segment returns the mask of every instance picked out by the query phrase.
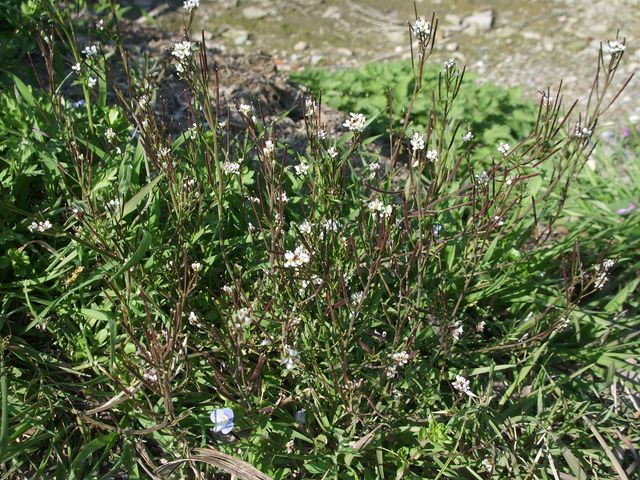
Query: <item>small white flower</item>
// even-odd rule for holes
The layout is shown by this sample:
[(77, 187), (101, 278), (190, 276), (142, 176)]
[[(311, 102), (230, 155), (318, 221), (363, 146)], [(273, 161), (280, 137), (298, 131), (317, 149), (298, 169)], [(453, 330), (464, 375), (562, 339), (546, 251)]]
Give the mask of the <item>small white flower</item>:
[(192, 10), (199, 7), (200, 5), (200, 0), (185, 0), (183, 4), (183, 9), (187, 10), (190, 14)]
[(196, 273), (198, 273), (202, 271), (203, 267), (201, 263), (197, 262), (193, 262), (191, 265), (192, 270)]
[(470, 391), (469, 387), (470, 383), (465, 377), (458, 375), (456, 375), (455, 380), (453, 383), (453, 387), (462, 394), (468, 394), (471, 392)]
[(429, 150), (426, 155), (426, 158), (431, 161), (434, 162), (438, 160), (439, 156), (437, 151), (435, 150)]
[(470, 131), (468, 131), (463, 137), (463, 141), (469, 143), (467, 142), (471, 142), (474, 137), (473, 133)]
[(42, 222), (35, 222), (35, 221), (30, 224), (28, 228), (30, 232), (44, 232), (52, 228), (54, 226), (47, 220), (46, 220)]
[(306, 220), (300, 224), (299, 227), (300, 232), (306, 234), (310, 234), (312, 230), (312, 224), (307, 220)]
[(485, 470), (489, 473), (491, 473), (493, 470), (493, 466), (490, 459), (486, 458), (481, 462), (481, 463)]
[(87, 82), (87, 86), (90, 88), (92, 88), (96, 85), (97, 81), (97, 78), (93, 77), (90, 77)]
[(285, 262), (284, 266), (288, 268), (297, 268), (301, 266), (310, 262), (310, 255), (307, 249), (302, 245), (298, 245), (294, 251), (287, 251), (285, 254)]
[(96, 45), (88, 45), (83, 49), (82, 53), (88, 58), (97, 55), (98, 51)]
[(265, 156), (270, 156), (274, 153), (275, 149), (275, 148), (274, 144), (272, 140), (266, 140), (264, 145), (263, 150)]
[(158, 374), (157, 369), (153, 368), (150, 369), (146, 370), (145, 369), (143, 376), (143, 378), (147, 381), (151, 383), (154, 383), (158, 381)]
[(111, 142), (115, 137), (116, 136), (115, 133), (112, 128), (108, 127), (105, 131), (105, 136), (107, 140), (107, 141)]
[(373, 199), (368, 205), (369, 210), (372, 214), (375, 219), (379, 214), (388, 219), (392, 214), (393, 208), (391, 205), (384, 205), (384, 203), (378, 199)]
[(225, 173), (228, 174), (238, 174), (240, 171), (240, 164), (236, 162), (232, 162), (228, 160), (223, 163), (222, 167)]
[(327, 154), (328, 154), (330, 158), (335, 159), (338, 155), (338, 149), (337, 151), (336, 147), (332, 146), (327, 150)]
[(228, 285), (224, 285), (222, 288), (222, 289), (226, 294), (231, 295), (233, 291), (233, 289), (232, 287)]
[(352, 303), (355, 304), (359, 304), (361, 303), (364, 296), (364, 292), (360, 291), (361, 292), (356, 292), (352, 294), (350, 298)]
[(610, 41), (608, 42), (609, 52), (612, 57), (615, 57), (621, 54), (625, 51), (625, 44), (619, 41), (615, 40), (614, 41)]
[(325, 140), (327, 135), (326, 131), (324, 129), (320, 129), (317, 134), (319, 140)]
[(241, 103), (238, 107), (238, 111), (243, 114), (245, 115), (249, 115), (250, 114), (252, 110), (251, 106), (247, 104)]
[(105, 30), (104, 29), (104, 21), (105, 20), (101, 19), (96, 23), (96, 28), (101, 31)]
[(301, 176), (306, 174), (308, 172), (309, 168), (309, 164), (305, 162), (301, 162), (300, 164), (294, 166), (295, 171), (297, 175)]
[(486, 322), (484, 320), (479, 322), (478, 322), (475, 327), (476, 332), (481, 333), (484, 331)]
[(425, 143), (423, 135), (417, 132), (415, 132), (412, 137), (410, 142), (412, 147), (412, 149), (414, 152), (422, 150), (425, 148)]
[(76, 63), (71, 67), (74, 72), (79, 73), (81, 70), (81, 65), (80, 63)]
[(285, 356), (282, 361), (284, 364), (286, 370), (290, 370), (294, 368), (294, 367), (299, 361), (299, 355), (298, 351), (288, 346), (285, 346), (284, 349)]
[(351, 131), (359, 133), (363, 131), (365, 127), (366, 118), (363, 114), (357, 113), (349, 113), (350, 117), (343, 123), (343, 126)]
[(172, 55), (177, 58), (181, 63), (190, 57), (192, 53), (192, 43), (189, 41), (181, 41), (183, 42), (178, 42), (173, 45)]
[(433, 235), (436, 237), (438, 237), (442, 229), (442, 225), (438, 224), (437, 224), (433, 226), (432, 231)]
[(415, 23), (412, 28), (413, 33), (418, 37), (426, 37), (430, 35), (431, 31), (431, 26), (430, 22), (424, 20), (420, 17), (418, 17)]
[(316, 113), (318, 109), (318, 105), (312, 98), (308, 97), (305, 100), (305, 115), (311, 117)]
[(596, 274), (594, 284), (595, 288), (602, 289), (608, 280), (609, 278), (608, 271), (614, 266), (615, 262), (611, 259), (607, 259), (600, 264), (595, 266)]
[(455, 59), (451, 58), (449, 60), (445, 62), (444, 66), (446, 70), (450, 70), (456, 67), (456, 63)]
[(406, 365), (409, 361), (409, 356), (407, 352), (403, 350), (403, 351), (396, 353), (392, 354), (392, 359), (396, 365), (401, 366), (402, 366)]
[(580, 139), (586, 139), (590, 138), (593, 132), (592, 130), (586, 127), (582, 127), (578, 125), (576, 125), (574, 136)]
[(386, 377), (391, 379), (395, 377), (397, 373), (397, 365), (392, 365), (386, 368), (385, 375), (388, 376)]
[(511, 148), (509, 144), (507, 143), (500, 142), (496, 150), (504, 156), (506, 156)]

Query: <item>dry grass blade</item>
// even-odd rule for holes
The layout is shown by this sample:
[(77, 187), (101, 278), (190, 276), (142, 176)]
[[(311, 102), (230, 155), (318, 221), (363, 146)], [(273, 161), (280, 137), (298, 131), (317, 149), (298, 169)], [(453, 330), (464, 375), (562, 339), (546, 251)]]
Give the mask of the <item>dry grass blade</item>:
[(630, 480), (627, 474), (618, 461), (613, 452), (609, 447), (602, 436), (597, 430), (593, 424), (588, 418), (584, 418), (585, 423), (586, 423), (596, 438), (598, 442), (602, 447), (605, 451), (613, 466), (619, 476), (623, 480)]
[(216, 467), (236, 477), (241, 480), (272, 480), (272, 479), (248, 463), (219, 451), (211, 448), (199, 448), (192, 451), (196, 454), (188, 459), (182, 459), (169, 462), (163, 465), (156, 470), (157, 474), (161, 475), (180, 463), (191, 461), (202, 462)]

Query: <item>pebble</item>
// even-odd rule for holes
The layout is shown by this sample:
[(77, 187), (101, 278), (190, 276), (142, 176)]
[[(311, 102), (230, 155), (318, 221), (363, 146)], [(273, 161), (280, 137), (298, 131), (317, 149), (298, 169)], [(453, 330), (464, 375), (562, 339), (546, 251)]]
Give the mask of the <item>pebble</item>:
[(268, 11), (259, 7), (249, 6), (242, 9), (242, 13), (245, 18), (252, 20), (261, 19), (269, 15)]
[(296, 51), (303, 51), (308, 49), (309, 48), (309, 44), (308, 43), (303, 41), (300, 41), (296, 43), (293, 48)]
[(482, 32), (486, 32), (492, 29), (495, 19), (495, 15), (493, 10), (485, 10), (473, 14), (464, 18), (462, 22), (464, 28), (464, 32), (471, 35), (475, 35)]

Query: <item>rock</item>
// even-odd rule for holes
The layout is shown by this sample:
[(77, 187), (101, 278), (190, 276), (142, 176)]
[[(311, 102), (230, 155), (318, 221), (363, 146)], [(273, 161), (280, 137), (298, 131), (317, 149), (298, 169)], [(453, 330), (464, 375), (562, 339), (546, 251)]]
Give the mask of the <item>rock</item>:
[(259, 7), (249, 6), (242, 9), (243, 16), (247, 19), (254, 20), (261, 19), (269, 15), (268, 11)]
[(246, 44), (249, 40), (249, 32), (242, 29), (230, 28), (224, 32), (223, 37), (238, 46)]
[(332, 6), (327, 7), (327, 8), (322, 14), (322, 18), (325, 18), (337, 20), (341, 18), (342, 14), (340, 8), (332, 5)]
[(459, 47), (457, 43), (455, 42), (450, 42), (445, 45), (446, 50), (452, 52), (458, 50)]
[(482, 32), (490, 31), (493, 27), (495, 19), (495, 15), (493, 10), (485, 10), (473, 14), (464, 18), (462, 23), (464, 28), (464, 32), (471, 35), (475, 35)]
[(522, 31), (520, 32), (523, 38), (530, 40), (539, 40), (543, 37), (538, 32), (528, 31)]
[(350, 57), (353, 55), (353, 51), (347, 48), (339, 48), (335, 51), (337, 55), (344, 57)]
[(309, 47), (308, 43), (303, 41), (300, 41), (296, 43), (293, 48), (296, 51), (303, 51), (308, 49)]

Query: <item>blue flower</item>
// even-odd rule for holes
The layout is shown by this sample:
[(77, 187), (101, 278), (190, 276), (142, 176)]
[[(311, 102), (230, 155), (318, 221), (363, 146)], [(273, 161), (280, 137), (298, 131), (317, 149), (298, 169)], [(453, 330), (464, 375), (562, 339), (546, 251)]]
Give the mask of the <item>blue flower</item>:
[(217, 409), (211, 412), (210, 418), (214, 425), (213, 432), (218, 433), (227, 434), (231, 432), (234, 426), (234, 413), (232, 409), (228, 408), (220, 408), (222, 409)]

